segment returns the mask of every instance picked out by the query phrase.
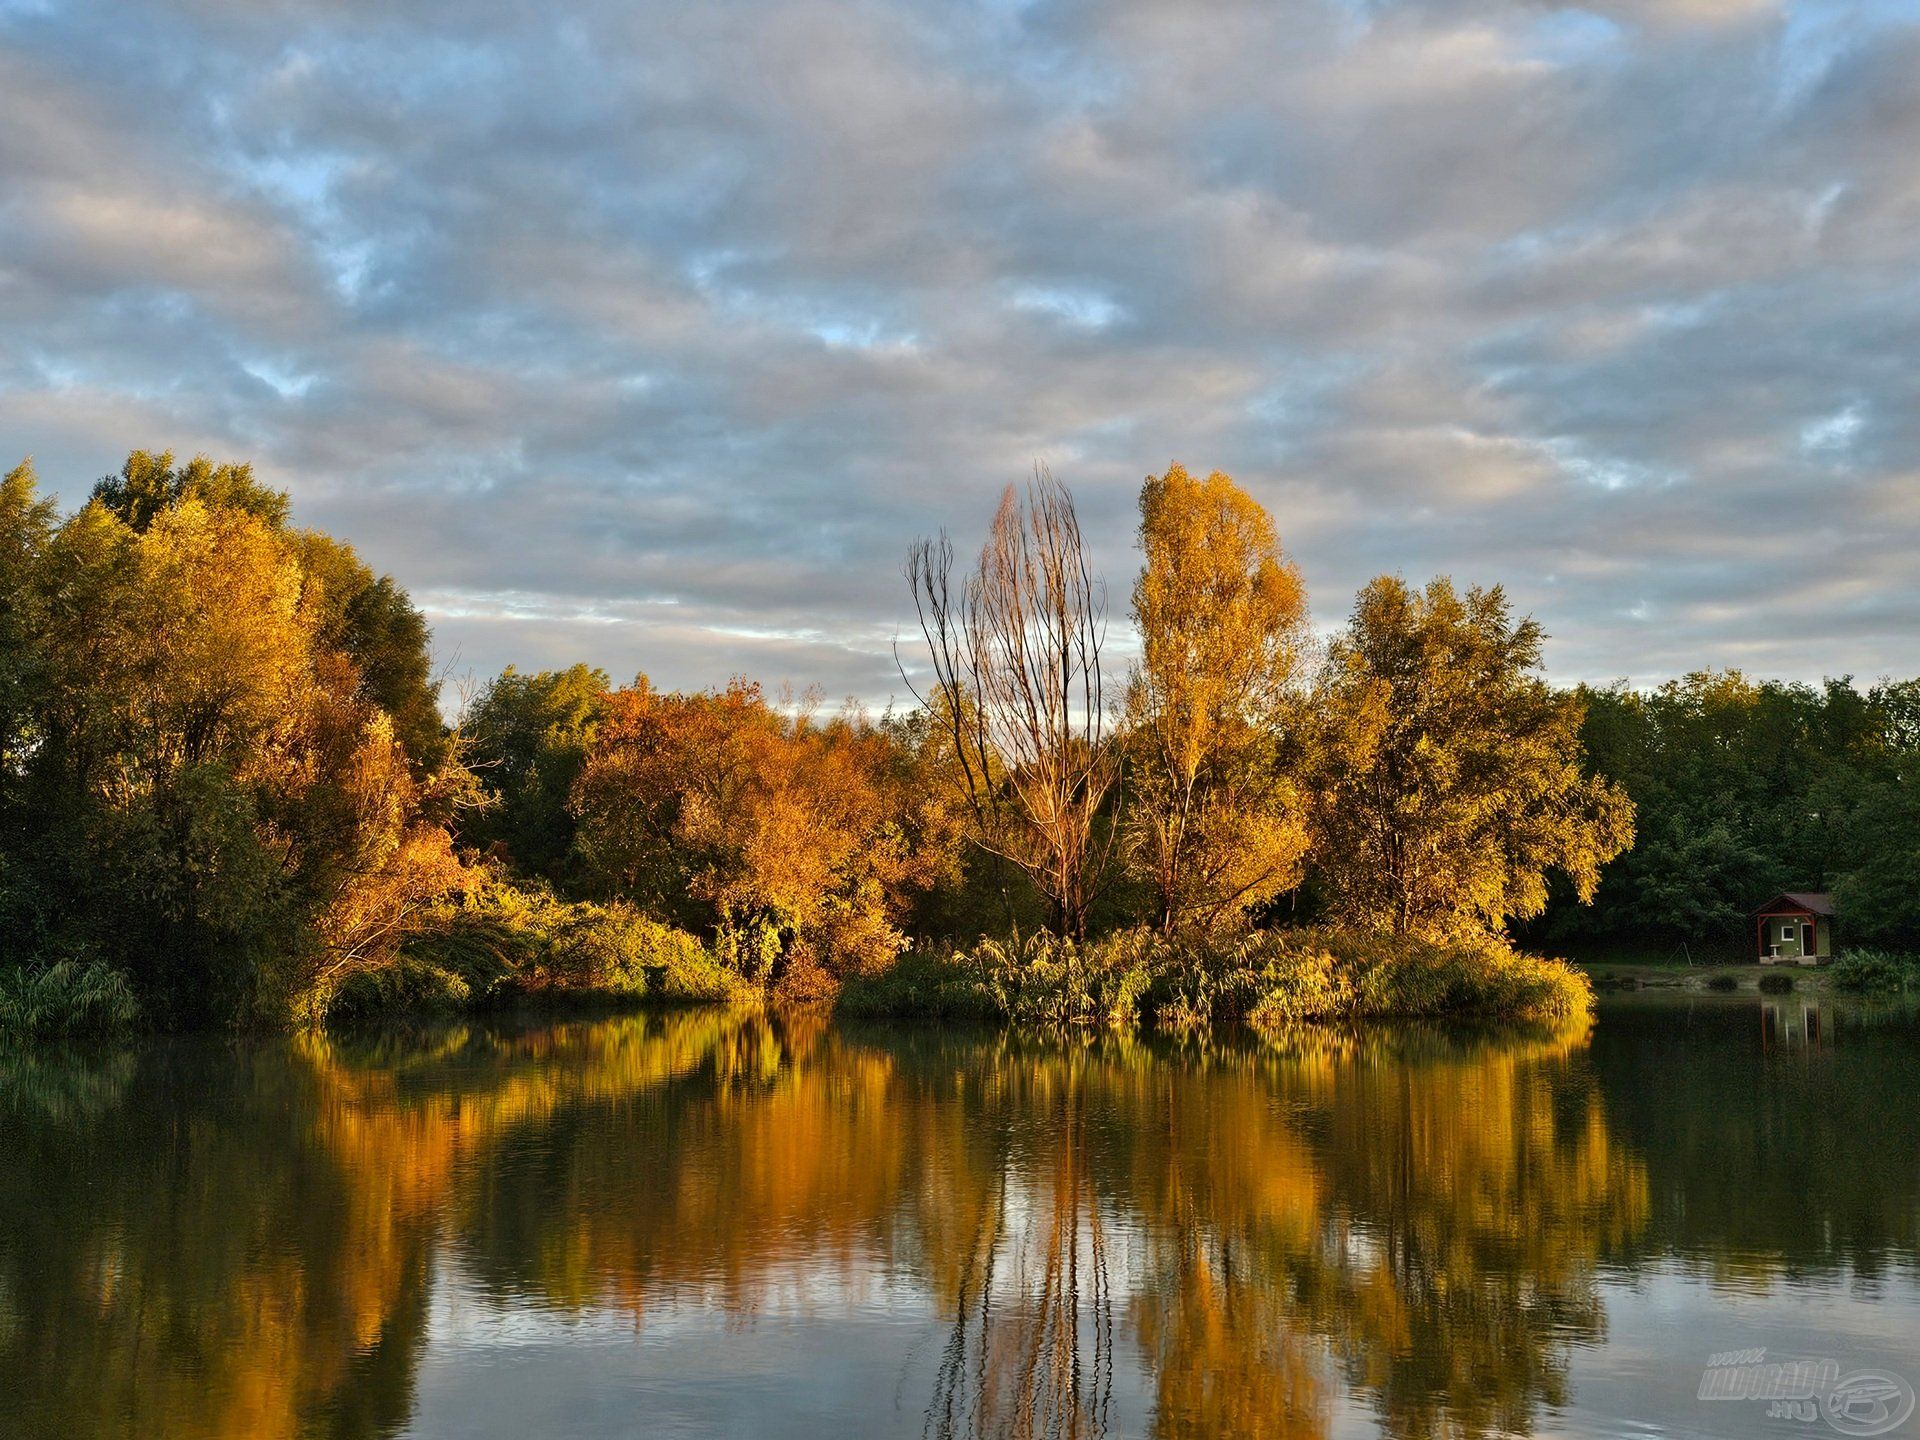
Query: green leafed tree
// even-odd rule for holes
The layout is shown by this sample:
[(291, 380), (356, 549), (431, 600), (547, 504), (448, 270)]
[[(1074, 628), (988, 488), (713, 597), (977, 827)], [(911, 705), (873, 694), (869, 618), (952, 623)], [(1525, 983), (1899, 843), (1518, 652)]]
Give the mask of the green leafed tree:
[(522, 871), (554, 880), (563, 879), (573, 854), (576, 831), (569, 798), (606, 710), (610, 689), (608, 676), (601, 670), (579, 663), (564, 670), (523, 673), (511, 665), (478, 694), (461, 723), (470, 765), (495, 804), (471, 816), (462, 828), (463, 839), (472, 845), (502, 847)]
[(1563, 872), (1581, 900), (1592, 899), (1603, 865), (1633, 842), (1633, 806), (1618, 785), (1583, 771), (1579, 735), (1583, 708), (1578, 697), (1549, 687), (1538, 673), (1544, 632), (1532, 619), (1515, 620), (1500, 588), (1458, 591), (1443, 577), (1416, 591), (1394, 577), (1379, 577), (1360, 592), (1346, 630), (1331, 644), (1315, 702), (1320, 774), (1314, 806), (1314, 866), (1344, 919), (1363, 927), (1436, 938), (1501, 929), (1508, 920), (1536, 916), (1547, 904), (1549, 872)]

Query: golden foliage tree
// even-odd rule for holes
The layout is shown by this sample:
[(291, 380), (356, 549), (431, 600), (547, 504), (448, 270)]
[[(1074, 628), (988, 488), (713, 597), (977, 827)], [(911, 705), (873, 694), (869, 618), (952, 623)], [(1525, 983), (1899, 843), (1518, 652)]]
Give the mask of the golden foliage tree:
[(244, 466), (171, 465), (171, 457), (134, 454), (119, 477), (61, 525), (32, 503), (29, 471), (9, 475), (0, 511), (9, 538), (0, 614), (28, 621), (19, 638), (21, 684), (7, 683), (0, 870), (8, 919), (51, 953), (95, 954), (128, 971), (164, 1016), (181, 1019), (272, 1017), (330, 974), (390, 958), (420, 905), (458, 878), (458, 865), (424, 792), (441, 778), (417, 774), (388, 714), (367, 691), (360, 660), (327, 625), (332, 574), (308, 567), (313, 540), (285, 530), (285, 497), (257, 486)]
[(1307, 838), (1304, 805), (1284, 762), (1298, 704), (1295, 685), (1307, 645), (1305, 594), (1298, 570), (1283, 554), (1268, 513), (1227, 476), (1217, 472), (1198, 482), (1177, 465), (1146, 481), (1141, 492), (1139, 538), (1145, 561), (1132, 595), (1143, 655), (1131, 675), (1126, 697), (1130, 750), (1129, 857), (1152, 890), (1161, 928), (1217, 924), (1298, 883)]
[(931, 881), (947, 849), (941, 818), (922, 803), (885, 733), (854, 715), (816, 724), (806, 710), (790, 716), (768, 704), (757, 685), (737, 680), (717, 694), (662, 694), (641, 678), (609, 697), (572, 796), (583, 856), (605, 885), (650, 907), (711, 928), (728, 944), (759, 943), (772, 947), (747, 961), (804, 973), (820, 960), (842, 969), (866, 969), (894, 956), (903, 943), (897, 924), (910, 894)]
[(1603, 777), (1583, 775), (1579, 734), (1584, 708), (1579, 696), (1552, 690), (1538, 675), (1544, 631), (1530, 617), (1516, 621), (1500, 587), (1457, 592), (1444, 576), (1417, 592), (1395, 577), (1379, 577), (1360, 592), (1346, 630), (1331, 646), (1315, 698), (1320, 777), (1314, 808), (1314, 863), (1346, 921), (1366, 927), (1439, 938), (1501, 928), (1507, 918), (1537, 916), (1546, 905), (1548, 871), (1564, 871), (1582, 901), (1591, 900), (1603, 865), (1632, 843), (1633, 807), (1623, 791)]

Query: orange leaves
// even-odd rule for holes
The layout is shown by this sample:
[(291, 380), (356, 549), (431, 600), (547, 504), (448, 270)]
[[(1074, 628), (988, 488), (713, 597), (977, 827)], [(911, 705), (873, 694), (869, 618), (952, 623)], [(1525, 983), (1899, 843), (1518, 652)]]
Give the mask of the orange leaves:
[(767, 927), (778, 934), (786, 961), (814, 953), (837, 969), (862, 968), (896, 953), (901, 942), (895, 924), (909, 891), (930, 882), (936, 867), (912, 845), (918, 803), (895, 740), (857, 716), (820, 723), (769, 706), (758, 686), (737, 680), (718, 693), (660, 694), (643, 679), (612, 696), (573, 793), (582, 851), (605, 885), (655, 909), (710, 928)]

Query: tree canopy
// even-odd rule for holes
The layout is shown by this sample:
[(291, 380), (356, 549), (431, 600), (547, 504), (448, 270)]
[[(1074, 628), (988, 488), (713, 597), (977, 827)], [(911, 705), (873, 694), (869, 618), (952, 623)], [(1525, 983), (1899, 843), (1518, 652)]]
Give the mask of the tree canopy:
[(1561, 871), (1583, 902), (1594, 896), (1602, 866), (1633, 842), (1633, 804), (1615, 783), (1583, 771), (1579, 731), (1584, 708), (1578, 696), (1553, 690), (1538, 675), (1544, 631), (1531, 619), (1515, 620), (1503, 590), (1471, 588), (1463, 596), (1443, 577), (1416, 591), (1396, 577), (1379, 577), (1361, 591), (1345, 631), (1332, 643), (1316, 694), (1318, 783), (1313, 862), (1344, 920), (1397, 933), (1445, 937), (1538, 915), (1548, 902), (1548, 872)]
[(1296, 567), (1284, 556), (1268, 513), (1223, 473), (1197, 482), (1178, 465), (1146, 481), (1141, 492), (1139, 542), (1145, 561), (1133, 590), (1133, 612), (1142, 650), (1127, 687), (1130, 859), (1153, 893), (1162, 929), (1186, 923), (1215, 924), (1261, 904), (1297, 883), (1307, 844), (1304, 797), (1295, 777), (1301, 698), (1297, 689), (1308, 644), (1305, 590)]

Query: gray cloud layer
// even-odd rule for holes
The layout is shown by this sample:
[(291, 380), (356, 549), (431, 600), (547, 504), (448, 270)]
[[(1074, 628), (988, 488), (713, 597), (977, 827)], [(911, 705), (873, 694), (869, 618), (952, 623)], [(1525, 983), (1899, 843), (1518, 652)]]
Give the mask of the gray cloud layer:
[(1649, 681), (1707, 663), (1807, 678), (1920, 670), (1920, 0), (1614, 0), (1582, 10), (1488, 0), (1210, 0), (731, 0), (727, 3), (492, 0), (0, 0), (0, 452), (31, 453), (68, 500), (134, 445), (253, 458), (307, 521), (341, 533), (415, 591), (457, 671), (587, 660), (684, 686), (741, 672), (880, 699), (899, 690), (888, 648), (907, 611), (898, 563), (916, 533), (979, 534), (999, 488), (1043, 459), (1074, 487), (1123, 610), (1137, 482), (1170, 460), (1232, 472), (1271, 508), (1327, 623), (1372, 572), (1502, 582), (1549, 627), (1557, 677)]

